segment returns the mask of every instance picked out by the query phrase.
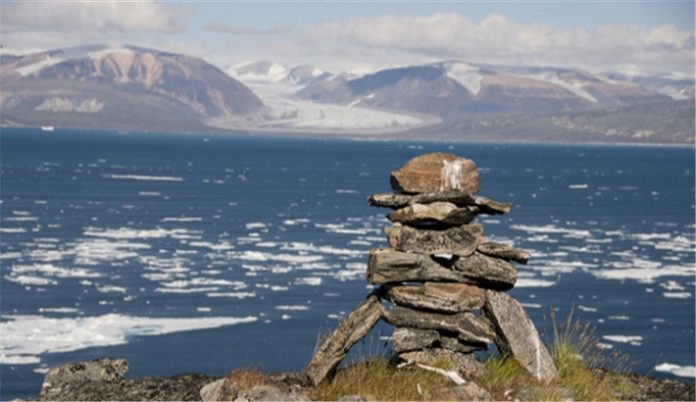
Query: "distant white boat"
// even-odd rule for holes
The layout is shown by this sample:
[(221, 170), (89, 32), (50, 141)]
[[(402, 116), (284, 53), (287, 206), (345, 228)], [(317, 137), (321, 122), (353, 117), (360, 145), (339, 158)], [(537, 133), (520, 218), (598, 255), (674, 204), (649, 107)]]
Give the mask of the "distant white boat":
[(55, 130), (54, 126), (41, 126), (41, 130), (47, 132), (51, 132)]

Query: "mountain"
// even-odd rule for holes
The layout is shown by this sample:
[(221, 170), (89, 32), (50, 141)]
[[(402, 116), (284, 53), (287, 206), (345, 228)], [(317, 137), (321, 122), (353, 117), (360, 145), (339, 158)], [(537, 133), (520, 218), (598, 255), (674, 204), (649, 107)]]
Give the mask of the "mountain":
[(670, 97), (628, 81), (610, 79), (579, 70), (547, 67), (507, 67), (451, 61), (383, 70), (357, 78), (335, 77), (331, 79), (311, 83), (297, 93), (300, 98), (313, 101), (348, 105), (355, 104), (371, 107), (436, 115), (445, 119), (473, 116), (561, 113), (667, 101)]
[(442, 139), (486, 141), (528, 141), (628, 143), (694, 144), (695, 139), (694, 130), (696, 118), (693, 98), (684, 100), (673, 100), (603, 109), (594, 109), (586, 111), (537, 115), (486, 116), (464, 119), (449, 120), (437, 125), (400, 133), (400, 138), (421, 138), (428, 137)]
[(226, 71), (231, 76), (243, 82), (252, 83), (280, 83), (301, 86), (331, 78), (332, 74), (313, 66), (306, 64), (296, 65), (290, 67), (279, 63), (268, 61), (251, 61), (230, 66)]
[(0, 66), (2, 121), (3, 125), (52, 125), (66, 127), (153, 130), (199, 130), (204, 128), (206, 119), (243, 115), (257, 111), (264, 103), (247, 87), (215, 67), (198, 58), (131, 46), (90, 45), (29, 54), (19, 57), (4, 58)]

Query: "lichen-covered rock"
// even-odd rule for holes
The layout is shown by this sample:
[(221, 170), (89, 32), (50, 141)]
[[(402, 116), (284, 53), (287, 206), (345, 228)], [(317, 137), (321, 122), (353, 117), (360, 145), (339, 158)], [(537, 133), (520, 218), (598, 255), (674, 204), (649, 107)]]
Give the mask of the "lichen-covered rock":
[(459, 256), (466, 256), (471, 255), (482, 241), (484, 235), (482, 226), (478, 224), (470, 224), (462, 225), (443, 230), (437, 230), (417, 229), (412, 227), (396, 224), (385, 229), (390, 246), (399, 251), (420, 253), (427, 254), (451, 254)]
[(512, 356), (534, 377), (538, 380), (547, 383), (556, 379), (558, 375), (555, 365), (545, 346), (541, 340), (533, 323), (529, 318), (520, 303), (505, 293), (486, 290), (486, 302), (484, 311), (496, 328), (496, 343), (501, 351)]
[(510, 212), (513, 204), (500, 202), (484, 197), (473, 195), (467, 192), (457, 191), (447, 191), (445, 192), (436, 192), (416, 194), (384, 193), (370, 195), (368, 199), (368, 205), (378, 207), (384, 207), (396, 209), (416, 204), (428, 204), (436, 202), (447, 202), (452, 203), (459, 207), (475, 207), (478, 213), (487, 214), (505, 214)]
[(391, 173), (391, 186), (396, 191), (406, 193), (420, 193), (442, 191), (451, 191), (455, 190), (472, 193), (479, 191), (479, 173), (473, 161), (447, 153), (429, 153), (411, 159), (400, 169)]
[(477, 207), (457, 207), (455, 204), (447, 202), (435, 202), (428, 204), (413, 204), (395, 211), (388, 215), (388, 219), (393, 222), (419, 226), (440, 224), (449, 225), (460, 225), (469, 223), (476, 217)]
[(492, 242), (481, 242), (477, 248), (477, 251), (486, 255), (498, 258), (515, 261), (526, 265), (531, 255), (525, 251), (505, 244)]
[(400, 306), (396, 306), (390, 310), (384, 312), (384, 319), (389, 323), (398, 327), (405, 327), (443, 331), (454, 333), (460, 340), (474, 344), (481, 344), (484, 349), (486, 344), (492, 343), (495, 336), (494, 330), (490, 322), (483, 317), (477, 316), (471, 313), (444, 314), (420, 311)]
[(395, 329), (392, 335), (392, 346), (395, 352), (399, 353), (428, 348), (441, 340), (438, 332), (434, 330), (426, 330), (414, 328), (400, 327)]
[(463, 354), (437, 348), (424, 350), (400, 353), (398, 357), (407, 363), (416, 364), (422, 364), (428, 366), (442, 366), (444, 362), (445, 370), (457, 370), (464, 378), (480, 377), (484, 371), (484, 367), (482, 363), (478, 362), (473, 354)]
[(517, 278), (517, 272), (511, 263), (505, 260), (491, 257), (476, 252), (469, 256), (457, 258), (453, 261), (446, 261), (426, 255), (396, 251), (392, 249), (372, 249), (370, 253), (368, 264), (367, 280), (374, 284), (384, 284), (396, 282), (421, 281), (452, 282), (460, 282), (476, 285), (480, 287), (506, 290), (513, 286)]
[[(62, 399), (68, 390), (78, 387), (83, 383), (92, 382), (116, 382), (123, 379), (128, 370), (128, 364), (126, 360), (106, 357), (92, 361), (68, 363), (51, 369), (45, 375), (40, 394), (40, 399), (49, 400)], [(67, 399), (71, 399), (68, 395)]]
[(200, 393), (201, 400), (205, 402), (232, 401), (237, 397), (238, 393), (231, 380), (223, 378), (207, 384), (201, 388)]
[(391, 286), (387, 287), (386, 298), (395, 304), (422, 310), (430, 310), (451, 313), (457, 313), (481, 308), (485, 301), (485, 292), (480, 288), (462, 283), (445, 283), (427, 282), (421, 285), (405, 285)]
[(492, 396), (486, 389), (471, 381), (470, 381), (465, 384), (452, 387), (443, 388), (437, 391), (436, 394), (439, 400), (462, 401), (488, 401), (493, 400)]

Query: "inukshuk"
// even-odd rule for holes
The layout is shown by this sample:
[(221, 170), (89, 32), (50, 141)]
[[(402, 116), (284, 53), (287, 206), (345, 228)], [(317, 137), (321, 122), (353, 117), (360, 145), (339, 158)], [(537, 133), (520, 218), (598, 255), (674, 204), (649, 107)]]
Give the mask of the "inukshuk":
[(481, 375), (481, 365), (473, 353), (495, 343), (500, 351), (513, 357), (539, 381), (548, 382), (557, 377), (556, 369), (533, 324), (520, 304), (504, 292), (514, 286), (518, 274), (511, 262), (526, 264), (529, 254), (508, 245), (485, 241), (483, 226), (472, 222), (478, 214), (504, 214), (510, 211), (511, 205), (474, 195), (479, 189), (479, 174), (473, 161), (446, 153), (433, 153), (416, 157), (391, 174), (391, 183), (394, 193), (371, 195), (369, 205), (394, 209), (387, 217), (394, 225), (385, 229), (390, 249), (371, 249), (366, 280), (379, 286), (354, 310), (341, 321), (336, 329), (319, 347), (305, 372), (315, 385), (333, 374), (351, 347), (367, 333), (381, 319), (395, 326), (392, 338), (392, 348), (404, 362), (427, 367), (444, 360), (462, 377)]

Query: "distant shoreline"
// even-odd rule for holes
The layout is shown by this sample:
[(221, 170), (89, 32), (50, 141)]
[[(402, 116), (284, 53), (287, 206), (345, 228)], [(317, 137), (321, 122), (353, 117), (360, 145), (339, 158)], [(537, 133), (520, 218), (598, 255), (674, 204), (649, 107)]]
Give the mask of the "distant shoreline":
[[(394, 142), (437, 143), (450, 143), (497, 144), (570, 146), (649, 147), (682, 148), (696, 148), (696, 143), (660, 143), (638, 142), (610, 142), (592, 141), (588, 142), (574, 141), (550, 141), (516, 140), (483, 139), (477, 138), (463, 139), (435, 137), (424, 139), (397, 135), (404, 132), (350, 134), (350, 132), (339, 132), (287, 130), (228, 130), (207, 126), (195, 131), (177, 131), (139, 130), (104, 128), (105, 129), (88, 128), (55, 127), (54, 131), (46, 132), (46, 135), (56, 135), (63, 131), (92, 132), (110, 132), (115, 134), (182, 135), (243, 137), (254, 138), (305, 139), (342, 140), (374, 142)], [(1, 125), (0, 131), (10, 129), (42, 131), (40, 126), (15, 126)]]

